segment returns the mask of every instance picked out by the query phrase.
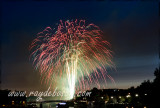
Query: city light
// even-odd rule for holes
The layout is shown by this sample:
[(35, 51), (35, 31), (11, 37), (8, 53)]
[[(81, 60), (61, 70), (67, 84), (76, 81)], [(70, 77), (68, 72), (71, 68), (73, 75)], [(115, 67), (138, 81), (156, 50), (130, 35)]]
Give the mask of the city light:
[(113, 96), (111, 96), (111, 99), (113, 99)]
[(66, 103), (58, 103), (61, 105), (66, 105)]
[(12, 105), (14, 105), (14, 101), (12, 101)]
[(140, 95), (136, 94), (134, 95), (137, 97)]
[(131, 97), (130, 93), (129, 95), (125, 96), (128, 98)]

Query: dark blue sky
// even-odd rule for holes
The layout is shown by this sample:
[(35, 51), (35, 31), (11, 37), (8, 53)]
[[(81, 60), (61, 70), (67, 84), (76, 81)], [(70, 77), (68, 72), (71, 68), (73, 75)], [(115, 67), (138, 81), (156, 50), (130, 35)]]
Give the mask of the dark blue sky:
[[(153, 74), (156, 67), (158, 67), (158, 2), (142, 2), (138, 1), (132, 2), (126, 1), (128, 2), (105, 1), (97, 2), (95, 1), (91, 2), (87, 1), (81, 2), (68, 2), (64, 1), (58, 2), (52, 2), (48, 1), (44, 2), (30, 1), (19, 1), (15, 2), (2, 2), (1, 7), (1, 29), (2, 59), (2, 70), (1, 68), (2, 76), (2, 89), (6, 89), (35, 90), (43, 88), (39, 86), (40, 80), (39, 73), (34, 70), (32, 65), (29, 59), (29, 52), (28, 48), (32, 40), (36, 38), (36, 34), (44, 29), (48, 26), (56, 27), (60, 20), (85, 19), (87, 24), (93, 23), (101, 28), (105, 35), (104, 34), (105, 39), (109, 41), (112, 45), (112, 49), (114, 53), (113, 60), (116, 66), (117, 71), (110, 71), (109, 74), (113, 77), (116, 82), (118, 88), (127, 88), (131, 86), (137, 86), (143, 81), (148, 79), (153, 80), (154, 76)], [(108, 88), (116, 87), (109, 81), (108, 84)]]

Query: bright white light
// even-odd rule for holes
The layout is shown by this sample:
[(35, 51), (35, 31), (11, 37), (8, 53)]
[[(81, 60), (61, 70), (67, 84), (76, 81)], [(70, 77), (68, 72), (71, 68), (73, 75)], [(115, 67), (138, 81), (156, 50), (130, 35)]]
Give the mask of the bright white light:
[(130, 95), (125, 96), (128, 98), (132, 96)]
[(134, 95), (137, 97), (140, 95), (136, 94)]
[(146, 93), (145, 96), (147, 95)]
[(111, 96), (111, 99), (113, 99), (113, 96)]
[(66, 105), (66, 103), (58, 103), (61, 105)]

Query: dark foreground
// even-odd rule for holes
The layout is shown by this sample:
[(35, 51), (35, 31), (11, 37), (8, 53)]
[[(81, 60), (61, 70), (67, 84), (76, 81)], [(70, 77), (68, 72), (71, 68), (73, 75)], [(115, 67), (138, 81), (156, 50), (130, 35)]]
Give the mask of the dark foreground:
[(13, 107), (13, 105), (9, 106), (2, 106), (2, 108), (155, 108), (153, 107), (152, 107), (144, 105), (139, 104), (135, 105), (127, 104), (128, 103), (124, 104), (120, 103), (122, 104), (107, 103), (101, 103), (97, 102), (99, 103), (93, 102), (60, 102), (56, 103), (58, 102), (55, 102), (51, 103), (46, 103), (38, 104), (40, 103), (36, 104), (30, 104), (23, 106), (18, 106), (14, 105)]

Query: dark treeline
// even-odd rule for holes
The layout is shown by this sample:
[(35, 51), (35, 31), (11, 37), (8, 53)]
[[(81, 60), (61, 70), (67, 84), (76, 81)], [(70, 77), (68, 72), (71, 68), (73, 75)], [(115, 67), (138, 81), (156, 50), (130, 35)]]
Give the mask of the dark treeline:
[(100, 106), (98, 105), (103, 105), (102, 103), (106, 103), (105, 105), (107, 105), (107, 108), (110, 108), (110, 106), (114, 106), (113, 105), (117, 107), (118, 105), (122, 108), (122, 106), (126, 108), (128, 107), (139, 108), (158, 108), (159, 104), (160, 96), (159, 94), (160, 90), (160, 71), (157, 67), (154, 72), (154, 75), (155, 77), (153, 81), (147, 80), (143, 81), (139, 86), (135, 87), (137, 88), (133, 87), (133, 86), (127, 89), (107, 89), (99, 90), (96, 88), (94, 88), (90, 91), (92, 92), (90, 97), (80, 96), (82, 97), (76, 97), (76, 101), (78, 101), (85, 100), (89, 102), (89, 101), (93, 103), (95, 107), (97, 105), (99, 106), (96, 107), (103, 107), (105, 106)]
[(144, 103), (153, 108), (158, 108), (159, 105), (160, 107), (159, 103), (160, 104), (159, 102), (160, 98), (160, 71), (157, 67), (154, 72), (154, 73), (155, 78), (152, 83), (150, 80), (149, 80), (142, 82), (141, 85), (134, 89), (133, 88), (132, 86), (130, 89), (131, 91), (132, 89), (140, 93), (141, 94), (146, 93), (147, 95), (147, 97), (143, 98), (142, 96), (141, 102)]
[[(85, 96), (81, 95), (74, 97), (76, 98), (71, 101), (78, 103), (74, 105), (75, 107), (76, 108), (159, 108), (160, 88), (160, 71), (157, 67), (154, 72), (154, 75), (155, 77), (153, 81), (147, 80), (143, 81), (139, 86), (135, 87), (131, 87), (127, 89), (102, 89), (100, 90), (96, 88), (91, 89), (93, 90), (88, 91), (86, 92), (91, 92), (90, 96)], [(5, 108), (5, 107), (22, 108), (27, 108), (32, 107), (27, 104), (27, 97), (25, 96), (12, 97), (8, 97), (10, 90), (0, 90), (0, 107)]]

